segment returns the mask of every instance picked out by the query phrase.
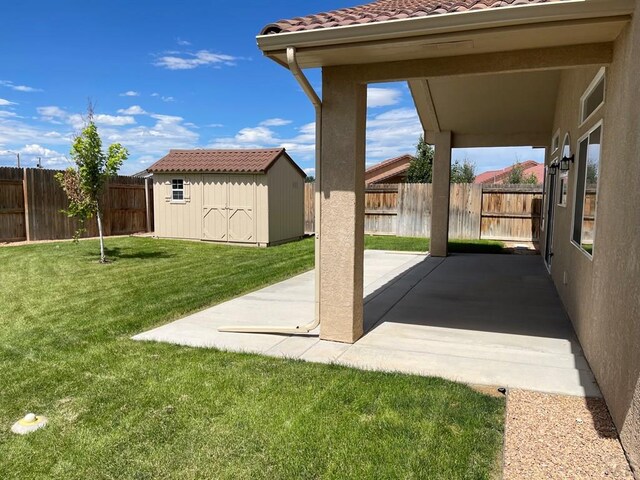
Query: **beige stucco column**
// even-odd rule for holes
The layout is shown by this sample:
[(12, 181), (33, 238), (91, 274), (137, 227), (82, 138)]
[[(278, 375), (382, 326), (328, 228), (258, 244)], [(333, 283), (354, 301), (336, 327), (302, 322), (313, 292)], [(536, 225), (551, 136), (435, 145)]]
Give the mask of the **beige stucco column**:
[(451, 132), (440, 132), (435, 134), (435, 151), (433, 164), (432, 183), (432, 203), (431, 230), (430, 252), (432, 256), (443, 257), (447, 256), (447, 249), (449, 222), (450, 173), (451, 163)]
[(321, 339), (352, 343), (363, 334), (363, 261), (364, 239), (364, 182), (365, 160), (366, 86), (330, 68), (324, 68), (323, 73), (322, 141), (321, 148), (322, 178), (320, 199), (322, 212), (321, 225), (320, 275), (320, 335)]

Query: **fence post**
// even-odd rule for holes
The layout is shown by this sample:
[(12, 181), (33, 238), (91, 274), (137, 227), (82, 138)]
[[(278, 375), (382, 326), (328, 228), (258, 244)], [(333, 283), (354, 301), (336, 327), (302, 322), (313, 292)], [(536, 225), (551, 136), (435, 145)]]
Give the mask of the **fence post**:
[(23, 183), (22, 187), (23, 191), (24, 211), (24, 217), (26, 240), (31, 241), (30, 220), (29, 197), (28, 192), (29, 190), (27, 174), (27, 168), (23, 168)]

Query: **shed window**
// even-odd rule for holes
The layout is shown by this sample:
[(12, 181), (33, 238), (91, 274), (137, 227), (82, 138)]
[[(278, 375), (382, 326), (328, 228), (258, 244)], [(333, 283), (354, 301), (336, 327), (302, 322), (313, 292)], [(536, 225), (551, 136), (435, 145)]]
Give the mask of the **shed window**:
[(597, 191), (600, 167), (601, 140), (602, 134), (602, 124), (600, 123), (579, 141), (578, 152), (576, 181), (572, 241), (587, 253), (592, 255), (596, 222)]
[(605, 71), (603, 67), (598, 73), (581, 98), (581, 123), (586, 122), (590, 117), (605, 101)]
[(183, 179), (172, 179), (172, 194), (171, 199), (174, 201), (184, 201), (184, 183)]

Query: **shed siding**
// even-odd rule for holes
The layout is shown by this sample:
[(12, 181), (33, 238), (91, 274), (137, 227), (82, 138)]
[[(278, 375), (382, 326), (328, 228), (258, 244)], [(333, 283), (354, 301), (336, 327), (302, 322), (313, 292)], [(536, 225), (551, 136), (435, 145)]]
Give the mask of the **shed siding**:
[[(202, 239), (202, 174), (175, 174), (155, 173), (153, 178), (155, 234), (161, 237), (177, 238)], [(171, 201), (171, 180), (179, 178), (184, 179), (185, 187), (185, 201), (181, 203)]]
[(268, 172), (268, 186), (269, 214), (268, 218), (269, 228), (269, 243), (274, 243), (303, 236), (304, 232), (304, 180), (301, 174), (289, 161), (285, 155), (281, 155)]

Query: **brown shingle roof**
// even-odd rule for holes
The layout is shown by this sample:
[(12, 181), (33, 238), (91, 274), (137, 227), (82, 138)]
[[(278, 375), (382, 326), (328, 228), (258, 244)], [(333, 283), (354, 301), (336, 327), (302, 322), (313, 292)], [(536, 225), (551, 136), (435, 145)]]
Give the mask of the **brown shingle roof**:
[(261, 32), (261, 35), (294, 32), (318, 29), (389, 21), (443, 14), (464, 12), (474, 10), (541, 3), (547, 3), (559, 0), (378, 0), (368, 4), (352, 7), (290, 19), (283, 19), (265, 26)]
[(265, 173), (285, 150), (283, 147), (279, 149), (247, 149), (225, 150), (204, 149), (182, 150), (172, 150), (164, 157), (149, 167), (149, 172), (207, 172), (212, 173), (216, 172), (239, 173)]

